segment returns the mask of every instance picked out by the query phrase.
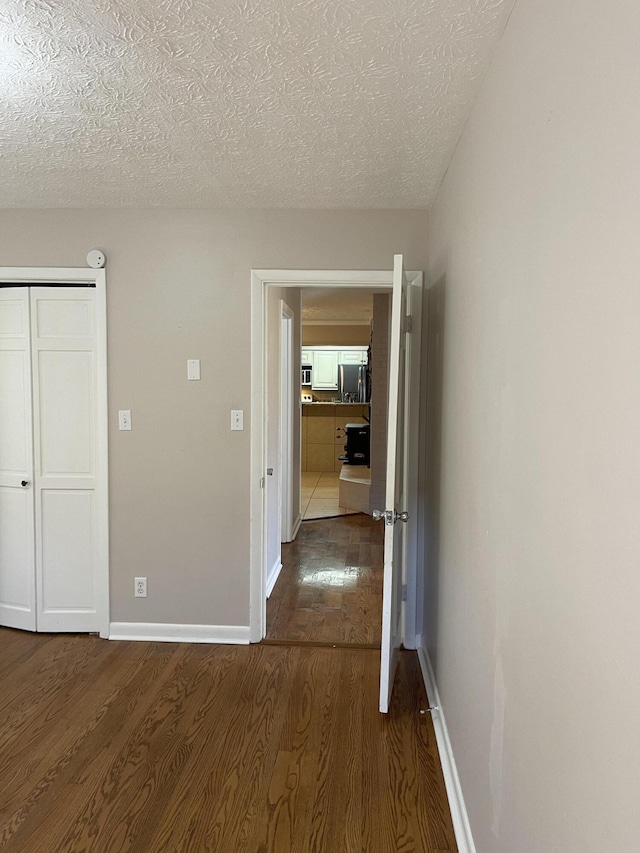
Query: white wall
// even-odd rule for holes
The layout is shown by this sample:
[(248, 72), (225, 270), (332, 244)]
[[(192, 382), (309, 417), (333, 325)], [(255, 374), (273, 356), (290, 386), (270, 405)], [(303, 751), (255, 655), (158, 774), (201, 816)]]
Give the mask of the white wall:
[[(7, 210), (0, 212), (0, 264), (21, 266), (84, 266), (87, 250), (98, 247), (107, 252), (107, 283), (110, 444), (111, 596), (113, 621), (190, 623), (212, 625), (249, 625), (249, 431), (230, 432), (230, 409), (244, 409), (246, 426), (250, 421), (250, 268), (390, 268), (394, 252), (405, 252), (408, 268), (425, 268), (426, 214), (418, 211), (350, 211)], [(202, 381), (186, 381), (186, 358), (202, 359)], [(130, 433), (117, 432), (117, 409), (131, 408), (133, 427)], [(133, 599), (133, 576), (149, 577), (149, 598)]]
[(598, 0), (519, 0), (430, 216), (430, 279), (441, 315), (431, 318), (432, 331), (440, 330), (442, 359), (429, 365), (433, 399), (442, 398), (440, 411), (432, 414), (428, 458), (435, 476), (427, 519), (438, 526), (439, 546), (431, 551), (425, 629), (479, 853), (630, 853), (640, 846), (640, 666), (640, 95), (640, 4), (626, 0), (610, 5)]

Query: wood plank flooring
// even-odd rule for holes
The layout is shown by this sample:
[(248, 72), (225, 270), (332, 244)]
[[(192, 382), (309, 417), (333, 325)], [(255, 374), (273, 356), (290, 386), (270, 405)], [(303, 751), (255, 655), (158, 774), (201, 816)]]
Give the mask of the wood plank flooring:
[(267, 640), (359, 644), (379, 647), (381, 638), (383, 562), (383, 526), (364, 513), (336, 518), (303, 522), (295, 542), (282, 545), (283, 569), (267, 604)]
[(268, 853), (419, 853), (439, 853), (456, 850), (430, 716), (420, 677), (415, 652), (402, 652), (390, 715), (377, 713), (379, 658), (377, 651), (276, 646), (223, 646), (113, 642), (77, 635), (36, 635), (0, 628), (0, 850), (9, 853)]

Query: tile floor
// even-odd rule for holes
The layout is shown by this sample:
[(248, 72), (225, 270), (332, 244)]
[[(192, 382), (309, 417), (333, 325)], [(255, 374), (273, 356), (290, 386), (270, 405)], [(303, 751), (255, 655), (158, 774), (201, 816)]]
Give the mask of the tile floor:
[(330, 517), (344, 515), (355, 514), (356, 511), (345, 509), (339, 506), (339, 472), (303, 472), (301, 483), (301, 506), (302, 516), (304, 520)]

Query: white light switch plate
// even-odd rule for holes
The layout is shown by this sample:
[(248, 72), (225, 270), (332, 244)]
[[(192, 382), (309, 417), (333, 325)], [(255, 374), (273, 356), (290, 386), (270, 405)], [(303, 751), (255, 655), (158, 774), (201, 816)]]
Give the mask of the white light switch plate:
[(244, 429), (243, 424), (243, 410), (231, 410), (231, 431), (241, 431)]
[(130, 431), (132, 427), (131, 426), (131, 410), (119, 410), (118, 414), (119, 418), (119, 430)]
[(200, 359), (188, 359), (187, 362), (187, 376), (188, 380), (200, 380), (201, 376), (200, 371)]

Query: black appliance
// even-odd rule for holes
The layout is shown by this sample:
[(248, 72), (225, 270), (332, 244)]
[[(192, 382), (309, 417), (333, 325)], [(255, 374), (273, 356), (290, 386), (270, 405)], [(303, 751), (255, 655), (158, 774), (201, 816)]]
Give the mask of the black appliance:
[(352, 424), (345, 425), (344, 430), (346, 435), (345, 454), (338, 457), (339, 460), (351, 465), (370, 465), (370, 424)]

